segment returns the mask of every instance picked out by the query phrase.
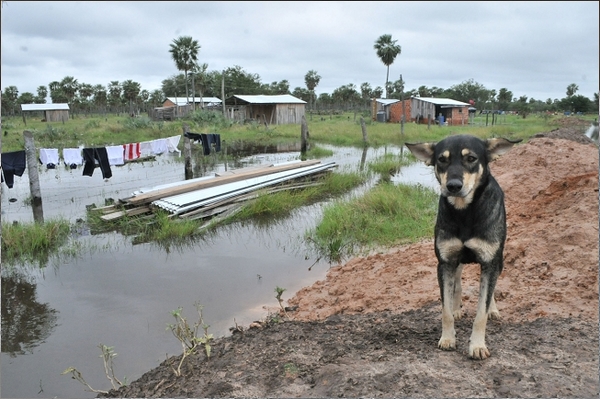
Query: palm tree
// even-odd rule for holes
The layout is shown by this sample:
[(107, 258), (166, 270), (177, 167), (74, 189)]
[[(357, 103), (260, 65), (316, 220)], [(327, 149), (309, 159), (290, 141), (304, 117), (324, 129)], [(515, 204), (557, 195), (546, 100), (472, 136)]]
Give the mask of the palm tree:
[(141, 88), (140, 83), (131, 80), (127, 80), (122, 83), (123, 95), (124, 99), (129, 101), (129, 113), (132, 117), (134, 114), (133, 107), (133, 103), (137, 98), (140, 92)]
[(386, 99), (387, 97), (387, 93), (389, 77), (389, 67), (394, 61), (397, 55), (401, 54), (401, 46), (396, 44), (397, 40), (392, 40), (392, 36), (389, 34), (384, 34), (377, 39), (374, 45), (377, 55), (383, 63), (387, 67), (386, 82), (385, 87)]
[(169, 50), (178, 70), (180, 71), (184, 71), (186, 88), (186, 98), (189, 103), (188, 76), (188, 71), (194, 68), (197, 63), (197, 57), (201, 46), (199, 45), (197, 40), (195, 40), (190, 36), (181, 36), (173, 41), (170, 45), (170, 50)]
[(305, 76), (305, 83), (307, 87), (311, 94), (310, 98), (311, 102), (311, 109), (314, 109), (314, 103), (315, 95), (314, 90), (319, 83), (321, 78), (321, 76), (316, 73), (318, 72), (313, 70), (309, 70), (307, 74)]

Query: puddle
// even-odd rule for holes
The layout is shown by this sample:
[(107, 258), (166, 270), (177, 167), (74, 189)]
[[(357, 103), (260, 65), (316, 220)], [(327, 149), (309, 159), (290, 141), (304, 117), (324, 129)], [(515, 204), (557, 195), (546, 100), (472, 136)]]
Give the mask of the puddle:
[[(170, 312), (180, 307), (191, 322), (195, 321), (194, 302), (204, 305), (203, 316), (215, 337), (226, 335), (235, 323), (244, 326), (267, 315), (266, 307), (278, 307), (274, 289), (278, 286), (286, 289), (282, 297), (286, 300), (299, 289), (325, 277), (329, 264), (315, 262), (301, 243), (301, 236), (317, 222), (322, 203), (296, 210), (286, 219), (258, 227), (252, 224), (224, 228), (211, 238), (177, 248), (163, 248), (150, 243), (133, 245), (128, 238), (116, 233), (83, 236), (95, 249), (76, 258), (50, 264), (42, 270), (26, 269), (2, 280), (2, 331), (1, 382), (3, 397), (71, 397), (92, 398), (97, 395), (69, 377), (59, 374), (69, 367), (76, 367), (93, 388), (107, 390), (112, 387), (105, 375), (98, 345), (114, 346), (116, 376), (120, 379), (134, 380), (172, 355), (181, 354), (180, 342), (165, 327), (174, 320)], [(98, 169), (92, 177), (82, 176), (82, 169), (40, 170), (42, 201), (45, 220), (60, 216), (73, 221), (85, 216), (86, 205), (103, 205), (105, 198), (125, 198), (138, 188), (184, 180), (184, 163), (175, 155), (164, 155), (151, 162), (114, 167), (112, 178), (105, 182)], [(16, 177), (14, 188), (9, 190), (3, 185), (2, 200), (2, 221), (33, 221), (32, 209), (26, 202), (29, 192), (28, 178), (25, 173), (22, 178)], [(322, 162), (336, 161), (340, 168), (361, 168), (361, 160), (375, 159), (386, 152), (399, 153), (397, 148), (369, 149), (365, 157), (361, 149), (328, 147), (335, 153)], [(436, 186), (432, 172), (421, 164), (403, 168), (393, 181)], [(299, 152), (250, 155), (238, 159), (239, 164), (255, 165), (299, 159)], [(214, 172), (233, 167), (217, 163)]]

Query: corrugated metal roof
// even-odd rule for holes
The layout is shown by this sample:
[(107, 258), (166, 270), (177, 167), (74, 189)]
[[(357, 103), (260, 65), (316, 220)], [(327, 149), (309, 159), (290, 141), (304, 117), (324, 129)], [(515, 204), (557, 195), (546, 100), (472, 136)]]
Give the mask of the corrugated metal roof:
[(283, 95), (234, 95), (233, 97), (237, 98), (248, 103), (255, 104), (280, 104), (284, 103), (291, 104), (306, 104), (306, 102), (298, 98), (288, 94)]
[(223, 184), (223, 185), (201, 189), (153, 201), (152, 205), (159, 207), (168, 211), (173, 214), (179, 214), (229, 198), (245, 193), (257, 190), (261, 188), (271, 186), (292, 179), (312, 174), (334, 168), (336, 166), (335, 162), (327, 162), (329, 163), (308, 166), (286, 171), (279, 172), (267, 175), (249, 178), (241, 181)]
[[(188, 99), (185, 97), (168, 97), (166, 98), (178, 106), (182, 106), (188, 104)], [(221, 104), (222, 101), (216, 97), (202, 97), (202, 102), (206, 105), (215, 104)], [(189, 103), (191, 103), (195, 100), (196, 103), (200, 104), (201, 98), (197, 97), (194, 98), (190, 96), (189, 99)]]
[(69, 110), (69, 105), (66, 103), (52, 103), (48, 104), (21, 104), (22, 111), (43, 111), (64, 110)]
[(397, 99), (376, 99), (376, 102), (380, 103), (384, 105), (389, 105), (401, 101)]
[(416, 98), (423, 101), (435, 104), (436, 105), (443, 105), (466, 106), (470, 106), (470, 104), (451, 99), (445, 98), (420, 97), (414, 97)]

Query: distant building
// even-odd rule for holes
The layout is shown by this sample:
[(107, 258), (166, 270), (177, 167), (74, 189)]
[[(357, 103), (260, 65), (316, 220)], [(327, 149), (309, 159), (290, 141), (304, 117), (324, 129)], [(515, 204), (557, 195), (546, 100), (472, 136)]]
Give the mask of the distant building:
[(469, 123), (469, 112), (470, 104), (447, 98), (417, 97), (404, 100), (404, 107), (402, 100), (390, 105), (390, 116), (389, 121), (395, 123), (400, 123), (404, 111), (406, 122), (440, 124), (440, 119), (444, 125), (464, 125)]
[(26, 113), (34, 114), (36, 113), (42, 116), (42, 121), (49, 122), (65, 122), (69, 120), (69, 111), (70, 109), (68, 103), (52, 103), (48, 104), (21, 104), (21, 108), (23, 116), (23, 119), (25, 123), (26, 117)]
[(173, 120), (178, 117), (182, 117), (193, 111), (194, 109), (209, 109), (220, 110), (222, 105), (221, 99), (214, 97), (190, 97), (189, 99), (185, 97), (167, 97), (164, 101), (162, 107), (157, 107), (149, 111), (149, 117), (154, 120)]
[(384, 99), (378, 98), (380, 99), (373, 99), (371, 103), (372, 109), (372, 120), (379, 122), (387, 122), (390, 118), (390, 109), (391, 105), (396, 103), (401, 100), (395, 99)]
[(226, 110), (227, 115), (231, 120), (243, 123), (253, 121), (270, 125), (295, 124), (300, 124), (303, 116), (305, 115), (306, 102), (287, 93), (286, 95), (233, 95), (225, 100)]

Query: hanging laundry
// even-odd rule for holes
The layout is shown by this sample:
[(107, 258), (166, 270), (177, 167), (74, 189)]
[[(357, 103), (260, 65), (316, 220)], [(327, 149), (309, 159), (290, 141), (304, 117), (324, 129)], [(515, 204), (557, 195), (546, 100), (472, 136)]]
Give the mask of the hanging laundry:
[(167, 142), (167, 140), (163, 138), (164, 139), (157, 139), (150, 142), (152, 147), (152, 153), (155, 155), (159, 155), (163, 153), (168, 151)]
[(221, 150), (220, 134), (200, 134), (200, 138), (203, 146), (204, 155), (210, 155), (214, 144), (215, 152), (220, 152)]
[(152, 148), (152, 144), (150, 141), (140, 142), (140, 151), (141, 157), (149, 157), (155, 155), (153, 152)]
[(4, 153), (2, 153), (1, 158), (2, 173), (1, 181), (5, 182), (8, 188), (13, 188), (14, 182), (14, 175), (22, 176), (26, 168), (26, 155), (24, 150)]
[(42, 165), (46, 165), (47, 169), (55, 169), (59, 162), (58, 148), (49, 149), (47, 148), (40, 148), (40, 153), (39, 160)]
[(173, 152), (177, 152), (180, 156), (181, 152), (178, 148), (179, 142), (182, 136), (178, 135), (177, 136), (173, 136), (166, 139), (167, 141), (167, 148), (169, 153)]
[(63, 148), (63, 160), (66, 166), (67, 164), (70, 169), (75, 169), (84, 162), (81, 154), (81, 150), (78, 148)]
[(128, 143), (130, 144), (125, 144), (123, 145), (124, 153), (124, 160), (126, 161), (130, 161), (135, 160), (141, 157), (141, 147), (140, 143)]
[(112, 177), (112, 173), (109, 162), (107, 151), (105, 147), (98, 147), (96, 148), (85, 148), (82, 150), (83, 154), (83, 158), (85, 162), (83, 171), (83, 175), (88, 176), (92, 176), (96, 165), (96, 160), (99, 165), (102, 172), (103, 178), (107, 179)]
[(107, 146), (106, 149), (109, 161), (110, 166), (116, 166), (123, 165), (124, 163), (124, 149), (122, 145), (117, 145), (115, 146)]
[(196, 142), (200, 142), (201, 140), (201, 134), (189, 132), (185, 132), (184, 135), (184, 136), (189, 138), (191, 140)]

